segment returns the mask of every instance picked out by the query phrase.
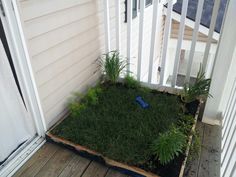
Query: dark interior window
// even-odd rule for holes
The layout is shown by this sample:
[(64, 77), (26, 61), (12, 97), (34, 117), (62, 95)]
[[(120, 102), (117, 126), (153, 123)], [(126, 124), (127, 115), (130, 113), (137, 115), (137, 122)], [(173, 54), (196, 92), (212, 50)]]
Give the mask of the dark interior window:
[[(137, 17), (138, 10), (137, 6), (138, 8), (138, 0), (131, 0), (133, 1), (132, 4), (132, 17), (133, 19)], [(125, 0), (125, 22), (127, 22), (127, 0)]]
[[(137, 17), (138, 12), (140, 8), (140, 0), (132, 0), (132, 17), (133, 19)], [(125, 22), (127, 22), (127, 0), (125, 0)], [(151, 5), (152, 5), (153, 0), (146, 0), (145, 3), (145, 7), (147, 7)]]

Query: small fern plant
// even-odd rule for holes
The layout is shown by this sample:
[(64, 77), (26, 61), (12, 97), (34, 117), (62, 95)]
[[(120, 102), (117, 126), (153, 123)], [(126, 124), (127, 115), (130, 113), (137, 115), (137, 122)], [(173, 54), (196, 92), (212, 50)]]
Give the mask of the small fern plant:
[(200, 69), (199, 69), (195, 83), (192, 85), (188, 84), (190, 83), (185, 83), (183, 90), (181, 94), (181, 98), (184, 103), (189, 103), (197, 99), (200, 99), (204, 101), (209, 97), (213, 97), (212, 96), (209, 92), (211, 81), (211, 79), (206, 79), (205, 77), (205, 73), (203, 69), (202, 65), (200, 65)]
[(111, 82), (112, 83), (116, 83), (120, 75), (123, 71), (126, 66), (128, 65), (126, 61), (121, 57), (118, 51), (112, 51), (108, 53), (101, 56), (103, 57), (99, 58), (99, 66), (104, 74), (105, 74), (105, 78), (106, 80)]
[(169, 163), (171, 161), (181, 153), (182, 153), (186, 143), (186, 136), (178, 129), (174, 127), (172, 127), (169, 131), (160, 134), (158, 139), (154, 140), (154, 141), (151, 146), (151, 150), (155, 158), (159, 160), (160, 164), (165, 165)]
[(98, 87), (94, 87), (89, 89), (86, 94), (82, 94), (77, 92), (73, 94), (73, 95), (69, 100), (69, 102), (68, 107), (71, 113), (71, 116), (76, 118), (77, 117), (80, 115), (83, 110), (85, 110), (88, 105), (97, 105), (98, 103), (98, 97), (99, 95), (102, 91), (102, 89)]
[(101, 88), (97, 87), (93, 88), (90, 88), (87, 92), (87, 93), (82, 100), (82, 102), (83, 102), (87, 105), (97, 105), (98, 103), (98, 95), (102, 92)]
[(68, 106), (69, 109), (72, 117), (75, 118), (77, 118), (79, 116), (82, 111), (86, 109), (86, 105), (82, 103), (79, 103), (75, 98), (72, 102), (71, 100)]

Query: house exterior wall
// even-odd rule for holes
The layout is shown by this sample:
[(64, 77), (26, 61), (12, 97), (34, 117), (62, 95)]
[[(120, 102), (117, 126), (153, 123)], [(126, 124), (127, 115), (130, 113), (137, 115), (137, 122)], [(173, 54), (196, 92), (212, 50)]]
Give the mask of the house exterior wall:
[(65, 114), (68, 101), (68, 97), (70, 97), (72, 92), (78, 91), (82, 92), (90, 85), (94, 83), (97, 79), (99, 74), (94, 74), (96, 67), (94, 62), (103, 52), (104, 44), (103, 40), (104, 34), (102, 18), (103, 12), (99, 3), (91, 0), (66, 0), (43, 0), (39, 1), (31, 0), (29, 1), (19, 1), (18, 3), (29, 52), (38, 90), (47, 127), (51, 126), (60, 118)]
[[(82, 92), (86, 90), (89, 86), (94, 85), (99, 77), (99, 72), (95, 73), (97, 66), (95, 61), (100, 55), (104, 53), (105, 48), (104, 25), (104, 4), (103, 0), (43, 0), (39, 1), (35, 0), (18, 0), (18, 6), (25, 35), (32, 66), (41, 102), (47, 128), (51, 127), (54, 124), (67, 112), (68, 99), (72, 93), (77, 91)], [(151, 28), (152, 20), (152, 5), (145, 9), (144, 36), (144, 50), (142, 65), (144, 67), (142, 73), (142, 78), (147, 77), (149, 54)], [(132, 41), (133, 45), (132, 52), (131, 67), (135, 75), (138, 51), (139, 16), (133, 20), (133, 28)], [(121, 0), (121, 54), (126, 57), (127, 41), (127, 23), (124, 22), (125, 16), (125, 7), (124, 0)], [(115, 0), (109, 0), (110, 12), (110, 22), (111, 44), (111, 50), (116, 49), (115, 42), (116, 42), (115, 35)], [(159, 53), (156, 49), (155, 61)], [(160, 45), (157, 41), (157, 50)]]

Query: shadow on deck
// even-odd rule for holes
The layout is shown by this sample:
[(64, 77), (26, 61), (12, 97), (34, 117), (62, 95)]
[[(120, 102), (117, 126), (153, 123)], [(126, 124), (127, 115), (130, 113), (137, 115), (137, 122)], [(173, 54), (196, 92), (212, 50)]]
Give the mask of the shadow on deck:
[[(36, 154), (13, 176), (16, 177), (75, 177), (81, 176), (84, 177), (127, 177), (127, 175), (122, 174), (114, 170), (100, 164), (94, 161), (91, 161), (77, 155), (71, 151), (62, 148), (56, 145), (50, 143), (46, 143)], [(216, 126), (212, 126), (199, 123), (197, 128), (202, 138), (202, 150), (199, 159), (189, 162), (185, 172), (185, 177), (219, 177), (220, 171), (220, 143), (221, 131), (220, 127)]]

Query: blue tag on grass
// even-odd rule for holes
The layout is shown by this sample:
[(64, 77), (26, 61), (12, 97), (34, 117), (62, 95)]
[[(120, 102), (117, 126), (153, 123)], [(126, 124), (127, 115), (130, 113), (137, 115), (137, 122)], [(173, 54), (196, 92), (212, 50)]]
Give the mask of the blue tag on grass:
[(149, 104), (144, 101), (141, 96), (137, 96), (136, 98), (136, 102), (144, 109), (148, 108), (149, 106)]

